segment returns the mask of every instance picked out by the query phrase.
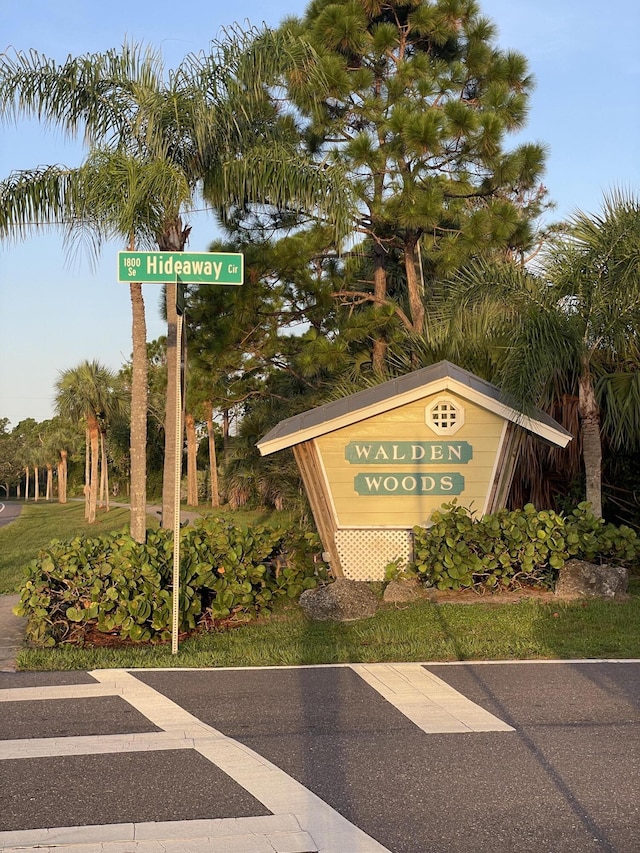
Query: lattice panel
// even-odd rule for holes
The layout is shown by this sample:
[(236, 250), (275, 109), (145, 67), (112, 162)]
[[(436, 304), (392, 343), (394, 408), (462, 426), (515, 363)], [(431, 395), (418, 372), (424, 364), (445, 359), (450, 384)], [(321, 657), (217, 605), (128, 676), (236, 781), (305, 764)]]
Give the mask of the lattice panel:
[(335, 532), (335, 542), (345, 578), (360, 581), (383, 581), (386, 567), (390, 562), (397, 560), (408, 561), (413, 559), (413, 538), (411, 530), (401, 529), (384, 529), (374, 530), (342, 529)]

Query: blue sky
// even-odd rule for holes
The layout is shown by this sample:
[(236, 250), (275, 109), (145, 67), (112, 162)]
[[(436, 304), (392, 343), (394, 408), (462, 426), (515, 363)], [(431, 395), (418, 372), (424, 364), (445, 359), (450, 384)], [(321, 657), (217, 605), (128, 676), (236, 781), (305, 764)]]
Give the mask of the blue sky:
[[(591, 0), (480, 0), (481, 10), (498, 26), (500, 47), (519, 50), (526, 56), (537, 84), (532, 98), (528, 125), (520, 139), (545, 143), (549, 150), (545, 184), (557, 207), (550, 218), (564, 218), (578, 208), (592, 213), (600, 210), (603, 194), (617, 188), (639, 192), (640, 128), (640, 5), (637, 0), (610, 0), (605, 4)], [(26, 416), (41, 420), (52, 416), (54, 385), (59, 372), (87, 359), (97, 359), (117, 370), (131, 351), (129, 294), (126, 284), (117, 284), (117, 245), (107, 246), (93, 269), (85, 255), (69, 259), (58, 232), (48, 232), (21, 243), (0, 245), (0, 418), (8, 417), (13, 427)], [(146, 43), (162, 51), (167, 69), (176, 66), (185, 54), (207, 48), (211, 39), (234, 22), (276, 25), (287, 15), (301, 15), (308, 4), (302, 0), (245, 0), (238, 15), (225, 4), (195, 0), (181, 8), (168, 0), (113, 0), (106, 6), (85, 0), (2, 0), (0, 7), (0, 48), (35, 49), (57, 59), (121, 46), (124, 40)], [(81, 147), (28, 121), (2, 130), (0, 138), (0, 177), (14, 170), (55, 163), (77, 165), (81, 159)], [(214, 222), (207, 214), (194, 217), (189, 251), (204, 251), (216, 235)], [(149, 340), (162, 334), (158, 286), (145, 285)]]

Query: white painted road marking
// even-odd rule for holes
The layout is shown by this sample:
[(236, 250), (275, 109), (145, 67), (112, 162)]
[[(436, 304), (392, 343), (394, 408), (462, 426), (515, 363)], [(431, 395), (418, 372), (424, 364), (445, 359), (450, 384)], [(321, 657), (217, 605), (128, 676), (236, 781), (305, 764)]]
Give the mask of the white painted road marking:
[[(0, 693), (8, 701), (46, 696), (50, 699), (72, 697), (77, 686), (79, 697), (90, 695), (119, 695), (159, 728), (163, 732), (69, 738), (26, 739), (0, 742), (0, 759), (156, 749), (194, 749), (218, 767), (265, 806), (274, 816), (269, 833), (256, 834), (249, 844), (245, 834), (233, 841), (226, 837), (216, 847), (208, 834), (204, 838), (194, 834), (201, 831), (198, 821), (182, 821), (184, 831), (173, 847), (162, 839), (163, 824), (157, 824), (160, 835), (151, 840), (138, 837), (144, 824), (132, 824), (134, 836), (123, 840), (120, 825), (74, 828), (62, 828), (0, 833), (0, 849), (43, 849), (60, 851), (67, 847), (77, 853), (165, 853), (174, 849), (177, 853), (289, 853), (390, 853), (387, 849), (345, 818), (297, 781), (249, 748), (205, 724), (157, 691), (141, 682), (126, 670), (97, 670), (90, 673), (99, 683), (94, 690), (88, 690), (92, 685), (71, 685), (38, 689), (9, 689)], [(293, 816), (299, 828), (292, 837), (286, 826)], [(113, 831), (121, 835), (111, 842)], [(281, 829), (277, 821), (280, 817), (285, 823)]]
[(24, 758), (37, 758), (88, 755), (111, 754), (173, 750), (180, 750), (194, 748), (193, 738), (182, 737), (174, 733), (160, 732), (156, 733), (134, 733), (114, 735), (104, 735), (69, 737), (60, 737), (5, 740), (0, 742), (0, 760), (12, 760)]
[(386, 700), (400, 711), (427, 734), (501, 731), (510, 733), (514, 729), (470, 700), (424, 668), (421, 664), (407, 663), (392, 664), (352, 664), (351, 668)]
[(121, 670), (100, 670), (89, 673), (101, 683), (123, 689), (122, 697), (154, 724), (168, 733), (193, 738), (193, 748), (217, 766), (274, 814), (295, 814), (301, 826), (313, 839), (318, 853), (336, 853), (343, 850), (352, 853), (388, 853), (387, 849), (348, 821), (313, 793), (254, 751), (202, 722), (160, 693), (137, 679), (128, 672)]
[[(22, 739), (0, 741), (0, 760), (144, 751), (195, 749), (263, 804), (273, 815), (265, 817), (107, 825), (0, 832), (0, 848), (8, 853), (19, 850), (60, 851), (67, 849), (83, 853), (264, 853), (390, 853), (386, 848), (355, 826), (310, 791), (254, 751), (203, 722), (126, 670), (97, 670), (90, 673), (98, 683), (0, 690), (0, 702), (90, 698), (111, 695), (120, 696), (163, 731), (150, 733)], [(347, 665), (384, 698), (427, 734), (499, 731), (514, 731), (511, 727), (463, 696), (420, 664), (402, 663), (394, 664), (357, 664)]]
[(116, 824), (107, 826), (63, 827), (2, 833), (3, 852), (38, 850), (39, 853), (59, 853), (66, 848), (75, 853), (161, 853), (315, 853), (316, 848), (308, 833), (303, 831), (294, 815), (280, 815), (225, 819)]
[(72, 684), (53, 686), (14, 688), (8, 688), (0, 690), (0, 702), (48, 700), (55, 699), (80, 699), (104, 696), (118, 695), (123, 692), (114, 690), (112, 686), (107, 686), (97, 683), (85, 683), (83, 684)]

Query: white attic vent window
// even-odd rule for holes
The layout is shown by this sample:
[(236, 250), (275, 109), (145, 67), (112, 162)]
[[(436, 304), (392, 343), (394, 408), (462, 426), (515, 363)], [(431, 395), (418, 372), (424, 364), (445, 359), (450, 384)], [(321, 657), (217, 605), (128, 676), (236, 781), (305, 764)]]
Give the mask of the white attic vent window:
[(425, 412), (426, 424), (430, 427), (432, 431), (439, 435), (452, 435), (460, 429), (464, 423), (464, 409), (456, 402), (450, 398), (444, 397), (439, 397), (433, 402), (427, 406)]

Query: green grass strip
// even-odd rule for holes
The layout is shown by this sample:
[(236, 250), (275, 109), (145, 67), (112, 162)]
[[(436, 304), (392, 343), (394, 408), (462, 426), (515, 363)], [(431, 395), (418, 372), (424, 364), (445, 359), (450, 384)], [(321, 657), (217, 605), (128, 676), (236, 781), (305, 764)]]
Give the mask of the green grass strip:
[(625, 602), (541, 602), (531, 599), (509, 604), (435, 604), (426, 602), (402, 606), (383, 605), (373, 618), (349, 623), (309, 622), (295, 604), (290, 604), (270, 619), (221, 632), (184, 638), (177, 656), (173, 656), (169, 646), (146, 646), (119, 648), (82, 648), (61, 646), (50, 650), (24, 649), (18, 659), (19, 668), (35, 670), (62, 670), (125, 667), (221, 667), (303, 665), (360, 662), (598, 658), (640, 658), (640, 597), (634, 596)]

